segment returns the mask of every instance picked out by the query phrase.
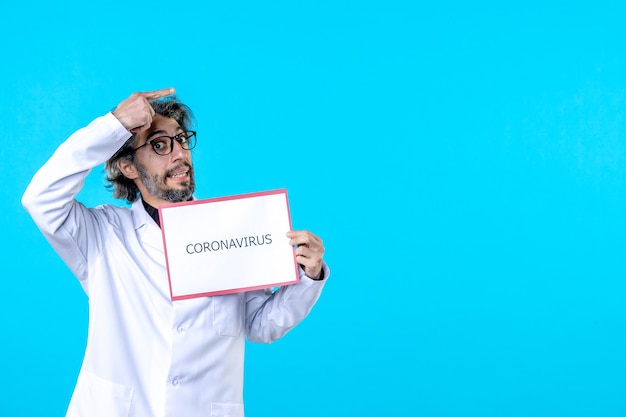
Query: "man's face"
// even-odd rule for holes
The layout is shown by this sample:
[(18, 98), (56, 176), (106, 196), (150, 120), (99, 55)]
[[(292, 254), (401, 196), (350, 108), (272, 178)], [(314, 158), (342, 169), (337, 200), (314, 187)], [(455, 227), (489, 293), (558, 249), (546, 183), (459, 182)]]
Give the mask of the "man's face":
[[(183, 149), (179, 142), (174, 140), (172, 152), (166, 155), (158, 155), (151, 145), (143, 146), (135, 152), (135, 158), (136, 178), (134, 178), (144, 200), (152, 206), (157, 207), (166, 203), (186, 201), (192, 197), (195, 187), (193, 168), (191, 160), (191, 151)], [(161, 136), (174, 136), (184, 131), (175, 120), (156, 114), (153, 119), (151, 127), (147, 131), (139, 133), (135, 140), (135, 148), (149, 141)]]

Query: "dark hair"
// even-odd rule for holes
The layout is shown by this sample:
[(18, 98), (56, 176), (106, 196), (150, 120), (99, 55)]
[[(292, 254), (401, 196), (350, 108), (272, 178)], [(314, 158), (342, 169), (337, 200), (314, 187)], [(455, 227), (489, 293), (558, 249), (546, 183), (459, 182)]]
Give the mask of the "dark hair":
[[(120, 170), (118, 166), (118, 161), (125, 159), (135, 163), (135, 155), (133, 151), (136, 134), (133, 134), (115, 154), (105, 163), (106, 179), (108, 183), (105, 187), (112, 189), (114, 198), (124, 199), (131, 204), (139, 198), (139, 190), (133, 180), (127, 178)], [(177, 96), (170, 96), (159, 99), (150, 102), (151, 107), (154, 109), (155, 113), (165, 117), (175, 119), (179, 125), (184, 130), (191, 130), (194, 119), (193, 114), (188, 106), (178, 101)]]

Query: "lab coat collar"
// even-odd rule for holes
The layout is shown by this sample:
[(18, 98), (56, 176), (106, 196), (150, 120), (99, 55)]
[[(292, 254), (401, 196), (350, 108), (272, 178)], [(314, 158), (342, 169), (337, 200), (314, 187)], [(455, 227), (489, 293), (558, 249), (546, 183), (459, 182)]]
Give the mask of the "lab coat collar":
[(160, 228), (147, 212), (144, 207), (140, 199), (139, 199), (133, 203), (131, 209), (135, 231), (135, 233), (139, 236), (145, 247), (147, 246), (152, 248), (163, 254), (164, 250), (162, 232)]
[(131, 209), (134, 227), (136, 231), (147, 225), (151, 222), (154, 226), (158, 228), (158, 226), (146, 211), (143, 205), (141, 198), (138, 198), (132, 205)]

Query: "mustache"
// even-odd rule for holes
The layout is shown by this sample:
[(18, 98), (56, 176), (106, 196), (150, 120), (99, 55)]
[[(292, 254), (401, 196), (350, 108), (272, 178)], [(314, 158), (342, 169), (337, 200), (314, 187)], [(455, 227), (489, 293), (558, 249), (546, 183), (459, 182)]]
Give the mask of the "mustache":
[(186, 167), (191, 175), (193, 172), (193, 168), (190, 162), (183, 162), (167, 171), (166, 172), (166, 176), (170, 176), (170, 175), (184, 167)]

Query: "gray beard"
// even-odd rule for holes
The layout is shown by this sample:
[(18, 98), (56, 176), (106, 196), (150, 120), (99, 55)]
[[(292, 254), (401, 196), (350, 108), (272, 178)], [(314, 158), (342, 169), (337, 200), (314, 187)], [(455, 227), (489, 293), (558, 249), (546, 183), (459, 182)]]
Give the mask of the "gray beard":
[(156, 198), (174, 203), (186, 201), (190, 200), (195, 190), (195, 182), (193, 179), (193, 170), (189, 165), (189, 173), (190, 177), (189, 184), (186, 188), (180, 189), (176, 189), (165, 186), (165, 177), (161, 177), (157, 174), (150, 176), (145, 168), (139, 164), (135, 162), (139, 175), (140, 179), (151, 195)]

